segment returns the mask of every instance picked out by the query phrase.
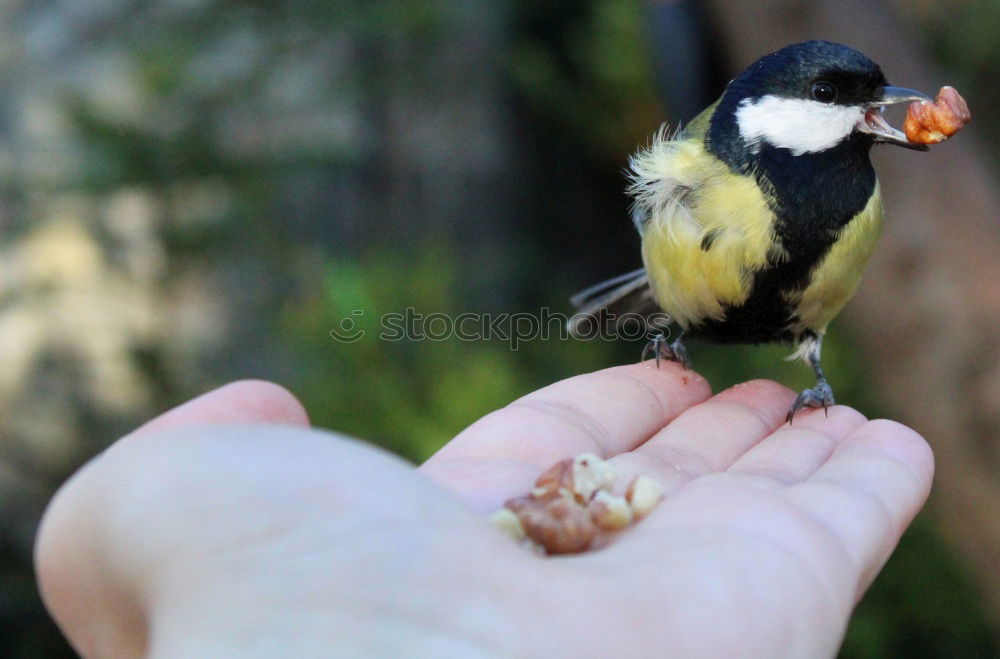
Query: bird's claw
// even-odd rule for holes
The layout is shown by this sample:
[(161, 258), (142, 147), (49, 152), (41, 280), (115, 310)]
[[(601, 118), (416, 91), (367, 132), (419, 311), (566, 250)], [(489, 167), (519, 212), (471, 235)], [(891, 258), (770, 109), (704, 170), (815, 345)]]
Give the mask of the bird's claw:
[(669, 359), (673, 358), (665, 336), (661, 333), (651, 337), (644, 347), (640, 358), (640, 362), (646, 361), (648, 354), (652, 351), (655, 357), (657, 367), (658, 369), (662, 355)]
[(689, 353), (683, 343), (678, 339), (669, 344), (666, 337), (663, 333), (659, 333), (650, 338), (643, 350), (640, 358), (640, 362), (645, 361), (650, 351), (654, 353), (657, 369), (660, 365), (661, 359), (677, 362), (681, 364), (685, 370), (691, 370), (693, 366)]
[(676, 360), (682, 365), (685, 370), (693, 370), (693, 363), (689, 353), (685, 345), (679, 340), (679, 339), (671, 343), (671, 348)]
[(828, 408), (835, 404), (832, 388), (829, 385), (825, 380), (820, 380), (813, 388), (804, 390), (797, 398), (789, 410), (786, 419), (787, 423), (791, 424), (794, 416), (796, 412), (805, 407), (824, 407), (824, 413), (828, 416)]

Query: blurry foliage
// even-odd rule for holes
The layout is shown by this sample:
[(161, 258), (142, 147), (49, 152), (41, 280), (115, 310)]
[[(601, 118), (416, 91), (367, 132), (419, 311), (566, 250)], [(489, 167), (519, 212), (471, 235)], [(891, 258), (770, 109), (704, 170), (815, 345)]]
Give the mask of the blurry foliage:
[(905, 534), (886, 567), (857, 608), (849, 626), (840, 655), (841, 659), (976, 658), (996, 657), (1000, 646), (981, 607), (975, 586), (967, 570), (957, 562), (933, 529), (933, 517), (925, 512), (920, 515)]
[[(427, 337), (396, 340), (381, 340), (383, 315), (404, 313), (408, 308), (425, 319), (432, 313), (454, 318), (469, 309), (460, 303), (460, 274), (454, 266), (455, 259), (445, 241), (435, 241), (409, 257), (387, 249), (360, 260), (334, 258), (325, 265), (324, 287), (286, 305), (279, 314), (282, 338), (294, 351), (301, 362), (290, 385), (310, 412), (312, 423), (369, 440), (417, 462), (424, 460), (469, 423), (523, 395), (563, 377), (595, 369), (609, 362), (613, 347), (595, 340), (582, 349), (572, 340), (554, 338), (558, 329), (552, 326), (553, 340), (531, 339), (510, 348), (511, 322), (497, 322), (497, 335), (486, 341), (461, 340), (452, 333), (441, 339), (443, 323), (414, 323), (410, 326)], [(346, 337), (359, 329), (366, 334), (354, 342), (336, 341), (329, 332), (340, 329)], [(346, 318), (354, 323), (341, 325)]]
[(642, 34), (643, 8), (639, 2), (616, 0), (538, 2), (519, 0), (515, 5), (515, 42), (510, 57), (509, 69), (517, 90), (540, 116), (553, 125), (572, 132), (584, 147), (619, 159), (623, 150), (648, 140), (655, 126), (666, 120), (656, 95), (648, 45)]
[[(798, 360), (787, 360), (793, 348), (782, 345), (745, 346), (741, 345), (709, 345), (692, 342), (690, 348), (699, 370), (713, 385), (713, 389), (717, 391), (747, 380), (763, 377), (776, 380), (794, 390), (800, 390), (815, 383), (811, 369)], [(869, 416), (877, 411), (877, 402), (873, 397), (873, 393), (864, 380), (864, 371), (857, 363), (857, 358), (847, 336), (839, 330), (839, 323), (834, 322), (823, 343), (823, 365), (829, 380), (833, 383), (836, 397)]]

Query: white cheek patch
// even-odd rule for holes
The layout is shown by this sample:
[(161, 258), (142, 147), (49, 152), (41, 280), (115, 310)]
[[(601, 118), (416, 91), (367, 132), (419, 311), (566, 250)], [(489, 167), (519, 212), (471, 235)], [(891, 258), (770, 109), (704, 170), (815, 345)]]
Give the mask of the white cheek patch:
[(767, 95), (756, 100), (744, 99), (736, 111), (736, 118), (741, 136), (756, 152), (762, 140), (775, 147), (788, 149), (796, 156), (811, 152), (823, 151), (834, 146), (849, 136), (865, 115), (862, 107), (820, 103), (816, 101)]

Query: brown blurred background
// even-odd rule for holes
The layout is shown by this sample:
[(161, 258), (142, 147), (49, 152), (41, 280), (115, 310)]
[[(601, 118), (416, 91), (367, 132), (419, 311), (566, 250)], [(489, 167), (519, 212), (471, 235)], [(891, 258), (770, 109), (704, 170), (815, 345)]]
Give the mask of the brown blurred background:
[[(642, 346), (627, 342), (527, 341), (514, 351), (503, 341), (379, 341), (378, 316), (410, 308), (426, 313), (569, 311), (565, 300), (573, 290), (639, 265), (638, 241), (628, 219), (622, 171), (628, 155), (664, 122), (686, 121), (717, 96), (726, 81), (758, 56), (794, 41), (821, 37), (857, 46), (879, 62), (893, 83), (932, 92), (954, 84), (969, 100), (975, 122), (955, 140), (923, 154), (881, 148), (875, 156), (888, 209), (886, 232), (856, 299), (831, 331), (824, 358), (839, 399), (872, 416), (890, 416), (913, 426), (933, 443), (939, 466), (933, 497), (854, 616), (842, 653), (844, 657), (991, 657), (1000, 655), (1000, 334), (1000, 204), (994, 179), (1000, 153), (1000, 1), (605, 0), (423, 1), (106, 0), (89, 3), (13, 0), (0, 9), (0, 657), (72, 656), (37, 600), (30, 553), (38, 518), (52, 492), (81, 463), (143, 419), (216, 385), (240, 377), (275, 378), (301, 397), (315, 423), (368, 439), (419, 461), (466, 424), (528, 391), (571, 374), (636, 359)], [(717, 389), (749, 377), (773, 377), (797, 389), (811, 383), (805, 367), (780, 361), (787, 349), (694, 347), (695, 362)], [(354, 343), (335, 342), (329, 333), (349, 317), (368, 335)]]

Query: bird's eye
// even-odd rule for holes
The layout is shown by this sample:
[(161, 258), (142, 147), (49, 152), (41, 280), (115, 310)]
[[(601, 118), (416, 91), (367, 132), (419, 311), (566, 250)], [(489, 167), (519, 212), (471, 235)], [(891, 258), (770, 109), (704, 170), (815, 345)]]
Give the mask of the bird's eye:
[(812, 95), (815, 100), (824, 103), (832, 103), (837, 97), (837, 90), (830, 82), (817, 82), (812, 85)]

